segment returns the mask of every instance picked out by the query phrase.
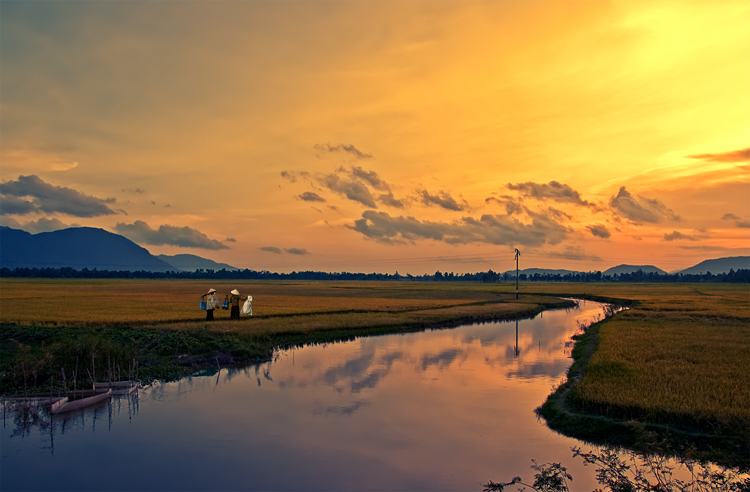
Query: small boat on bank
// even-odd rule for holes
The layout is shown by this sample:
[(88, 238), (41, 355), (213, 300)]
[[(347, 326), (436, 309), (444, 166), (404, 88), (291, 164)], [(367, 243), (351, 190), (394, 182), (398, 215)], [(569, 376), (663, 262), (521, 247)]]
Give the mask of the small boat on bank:
[(114, 382), (94, 383), (94, 390), (97, 392), (105, 392), (110, 389), (112, 395), (122, 395), (129, 394), (137, 390), (138, 386), (138, 382), (134, 381), (117, 381), (119, 382)]
[(53, 403), (50, 408), (50, 413), (54, 414), (66, 412), (86, 407), (93, 404), (109, 399), (111, 395), (111, 390), (107, 389), (106, 391), (100, 392), (95, 391), (94, 395), (70, 401), (68, 397), (61, 398)]

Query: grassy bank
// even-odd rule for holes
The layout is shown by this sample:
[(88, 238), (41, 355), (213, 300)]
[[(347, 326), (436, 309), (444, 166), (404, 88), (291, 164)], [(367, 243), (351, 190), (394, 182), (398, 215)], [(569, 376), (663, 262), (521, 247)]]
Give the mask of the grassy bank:
[[(32, 387), (49, 390), (50, 385), (62, 386), (62, 373), (72, 382), (74, 370), (78, 381), (90, 381), (87, 370), (104, 380), (116, 369), (127, 376), (134, 360), (138, 362), (138, 376), (142, 379), (173, 379), (207, 366), (240, 364), (269, 359), (274, 348), (350, 339), (359, 336), (415, 331), (430, 327), (445, 327), (472, 322), (532, 316), (544, 309), (564, 306), (569, 303), (552, 297), (528, 294), (517, 300), (503, 289), (475, 284), (327, 282), (322, 283), (262, 282), (206, 285), (193, 281), (14, 280), (0, 284), (0, 297), (3, 307), (0, 319), (0, 389), (4, 392), (28, 391)], [(235, 321), (228, 319), (228, 311), (218, 310), (215, 322), (205, 323), (205, 313), (197, 309), (198, 298), (210, 285), (222, 292), (235, 288), (254, 297), (254, 316)]]
[[(678, 454), (711, 459), (732, 466), (750, 466), (750, 289), (745, 285), (648, 285), (630, 284), (618, 289), (613, 285), (604, 285), (596, 294), (634, 301), (632, 308), (593, 326), (579, 339), (573, 354), (575, 361), (568, 374), (568, 381), (553, 393), (539, 410), (551, 427), (566, 434), (594, 442), (622, 445), (643, 450), (664, 450), (666, 445)], [(535, 286), (530, 290), (561, 291), (553, 286)], [(573, 286), (564, 286), (568, 294), (583, 295)]]

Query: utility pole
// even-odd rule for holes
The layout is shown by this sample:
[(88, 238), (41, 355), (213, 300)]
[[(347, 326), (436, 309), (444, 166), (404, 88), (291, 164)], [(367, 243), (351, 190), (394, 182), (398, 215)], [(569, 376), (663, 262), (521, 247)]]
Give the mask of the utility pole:
[(518, 262), (520, 254), (520, 252), (516, 247), (515, 251), (516, 269), (516, 290), (515, 295), (516, 293), (516, 299), (518, 299), (518, 291), (519, 271)]

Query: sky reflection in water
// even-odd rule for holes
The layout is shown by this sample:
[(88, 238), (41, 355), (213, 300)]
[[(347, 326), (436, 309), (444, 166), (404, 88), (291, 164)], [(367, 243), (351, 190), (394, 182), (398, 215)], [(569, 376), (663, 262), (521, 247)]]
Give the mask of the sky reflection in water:
[(592, 469), (585, 469), (571, 458), (570, 447), (579, 443), (551, 432), (532, 412), (564, 376), (571, 361), (565, 343), (577, 328), (576, 320), (592, 319), (602, 311), (599, 303), (582, 303), (580, 311), (548, 311), (532, 320), (520, 320), (516, 345), (516, 322), (480, 324), (411, 334), (374, 337), (279, 352), (272, 362), (142, 389), (137, 399), (117, 399), (102, 407), (51, 420), (48, 415), (25, 431), (11, 412), (4, 414), (0, 487), (5, 490), (479, 490), (487, 480), (507, 480), (517, 475), (531, 479), (530, 461), (561, 461), (573, 471), (576, 487), (593, 488)]

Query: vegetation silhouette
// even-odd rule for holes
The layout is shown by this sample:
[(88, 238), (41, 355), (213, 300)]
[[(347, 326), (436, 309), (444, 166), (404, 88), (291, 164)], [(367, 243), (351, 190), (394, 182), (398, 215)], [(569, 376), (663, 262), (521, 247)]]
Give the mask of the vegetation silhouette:
[[(257, 271), (248, 269), (240, 270), (228, 270), (198, 269), (194, 271), (171, 271), (163, 272), (116, 270), (102, 270), (85, 268), (78, 270), (70, 267), (54, 268), (10, 268), (4, 267), (0, 269), (0, 278), (103, 278), (144, 279), (189, 279), (242, 280), (346, 280), (369, 281), (401, 281), (480, 282), (489, 283), (514, 281), (515, 276), (507, 272), (501, 274), (493, 271), (457, 274), (453, 272), (445, 273), (438, 270), (434, 274), (408, 275), (381, 273), (362, 273), (340, 272), (305, 271), (286, 273), (271, 272), (266, 270)], [(662, 274), (639, 270), (635, 272), (610, 275), (604, 275), (601, 271), (581, 272), (564, 274), (538, 273), (531, 275), (520, 273), (517, 279), (522, 282), (654, 282), (677, 283), (723, 282), (742, 283), (750, 283), (750, 269), (732, 270), (728, 272), (715, 274), (708, 272), (704, 274)]]
[[(595, 489), (593, 492), (742, 492), (750, 492), (750, 479), (747, 469), (733, 469), (717, 466), (687, 458), (676, 459), (676, 464), (671, 463), (664, 456), (656, 454), (638, 454), (631, 451), (627, 453), (615, 448), (607, 447), (598, 452), (583, 453), (579, 447), (573, 447), (573, 456), (582, 458), (585, 465), (597, 466), (596, 475), (597, 482), (605, 487)], [(527, 486), (536, 492), (570, 492), (573, 478), (566, 468), (558, 462), (539, 464), (534, 459), (531, 467), (535, 472), (533, 483), (527, 483), (518, 475), (509, 482), (489, 482), (483, 485), (483, 492), (499, 492), (510, 490), (511, 485), (522, 486), (516, 490), (525, 491)], [(690, 478), (677, 478), (688, 474)], [(680, 468), (683, 473), (674, 474)]]

